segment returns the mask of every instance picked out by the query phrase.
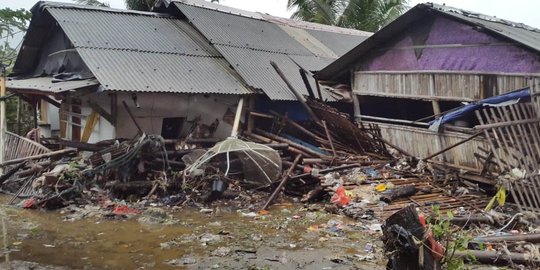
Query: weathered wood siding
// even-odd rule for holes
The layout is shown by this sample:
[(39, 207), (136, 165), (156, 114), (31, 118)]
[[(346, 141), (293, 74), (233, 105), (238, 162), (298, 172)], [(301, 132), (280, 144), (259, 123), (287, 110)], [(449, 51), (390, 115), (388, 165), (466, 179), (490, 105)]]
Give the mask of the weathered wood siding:
[[(413, 155), (419, 158), (423, 158), (444, 148), (455, 144), (469, 137), (471, 135), (454, 132), (439, 133), (421, 128), (409, 127), (398, 125), (376, 123), (380, 126), (382, 137), (399, 146)], [(482, 138), (478, 138), (461, 145), (432, 159), (452, 163), (458, 165), (481, 169), (482, 165), (473, 154), (478, 151), (478, 147), (485, 149), (489, 149), (488, 143)]]
[(353, 90), (356, 94), (363, 95), (395, 97), (436, 100), (473, 101), (508, 92), (514, 90), (523, 88), (529, 86), (528, 77), (522, 76), (503, 76), (472, 74), (438, 73), (418, 73), (372, 72), (358, 71), (354, 73), (353, 84)]

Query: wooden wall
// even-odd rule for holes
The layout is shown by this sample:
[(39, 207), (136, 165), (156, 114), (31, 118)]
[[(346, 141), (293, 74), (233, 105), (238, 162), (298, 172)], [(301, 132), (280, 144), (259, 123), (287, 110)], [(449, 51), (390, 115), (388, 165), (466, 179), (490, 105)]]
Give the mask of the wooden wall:
[[(411, 127), (399, 125), (377, 123), (380, 127), (382, 136), (394, 144), (402, 148), (418, 158), (423, 158), (444, 148), (455, 144), (471, 135), (455, 132), (451, 132), (439, 133), (422, 128)], [(478, 151), (478, 147), (485, 149), (489, 149), (487, 141), (482, 138), (477, 138), (469, 142), (463, 144), (433, 159), (435, 160), (449, 162), (458, 165), (481, 169), (482, 165), (473, 154)]]
[(407, 73), (399, 72), (374, 72), (358, 71), (354, 73), (352, 89), (358, 95), (382, 96), (434, 100), (474, 101), (515, 90), (524, 88), (529, 86), (529, 76), (523, 76), (472, 74), (440, 73), (418, 72), (411, 72)]

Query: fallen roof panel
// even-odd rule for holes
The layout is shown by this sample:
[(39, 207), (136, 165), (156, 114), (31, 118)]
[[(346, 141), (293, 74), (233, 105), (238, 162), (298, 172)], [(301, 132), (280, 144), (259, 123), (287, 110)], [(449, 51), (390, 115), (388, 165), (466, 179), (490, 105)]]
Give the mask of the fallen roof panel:
[(41, 92), (45, 94), (55, 94), (67, 91), (88, 87), (100, 85), (98, 81), (94, 79), (65, 81), (53, 82), (53, 78), (49, 77), (36, 77), (38, 78), (18, 79), (11, 79), (6, 82), (6, 86), (8, 90), (14, 91), (21, 90)]

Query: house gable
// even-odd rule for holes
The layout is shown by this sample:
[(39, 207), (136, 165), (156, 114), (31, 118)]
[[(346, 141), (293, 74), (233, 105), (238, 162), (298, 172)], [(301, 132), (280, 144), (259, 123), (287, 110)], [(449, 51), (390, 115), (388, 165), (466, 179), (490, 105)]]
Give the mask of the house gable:
[(495, 36), (489, 33), (479, 31), (473, 26), (442, 16), (430, 16), (417, 22), (395, 38), (387, 41), (381, 47), (374, 50), (356, 64), (356, 71), (463, 71), (477, 73), (498, 73), (527, 74), (540, 72), (540, 59), (539, 55), (508, 39)]

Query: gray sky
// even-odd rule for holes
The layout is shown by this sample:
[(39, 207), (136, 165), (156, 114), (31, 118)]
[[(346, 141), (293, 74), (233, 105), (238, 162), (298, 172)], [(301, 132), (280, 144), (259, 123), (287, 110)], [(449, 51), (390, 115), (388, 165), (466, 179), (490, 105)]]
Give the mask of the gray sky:
[[(540, 16), (538, 16), (538, 10), (540, 10), (540, 0), (442, 0), (430, 0), (433, 2), (459, 8), (494, 16), (512, 21), (524, 23), (533, 27), (540, 28)], [(241, 9), (266, 13), (276, 16), (285, 17), (290, 17), (292, 11), (286, 9), (287, 0), (220, 0), (221, 4)], [(0, 7), (21, 8), (30, 9), (38, 0), (0, 0)], [(118, 8), (125, 8), (124, 4), (124, 0), (103, 0), (109, 3), (111, 7)], [(411, 6), (425, 2), (420, 0), (408, 0)], [(55, 0), (59, 2), (73, 2), (70, 0)], [(21, 40), (18, 36), (15, 40)]]
[[(538, 16), (538, 10), (540, 10), (540, 1), (536, 0), (441, 0), (430, 0), (433, 2), (459, 8), (494, 16), (512, 21), (521, 22), (540, 29), (540, 16)], [(287, 0), (220, 0), (221, 4), (241, 9), (252, 11), (257, 11), (281, 17), (290, 17), (291, 13), (286, 7)], [(23, 8), (29, 9), (38, 1), (34, 0), (0, 0), (0, 7)], [(124, 0), (103, 0), (115, 8), (125, 8), (124, 4)], [(427, 1), (416, 0), (409, 0), (410, 6)], [(55, 0), (61, 2), (72, 2), (69, 0)]]

